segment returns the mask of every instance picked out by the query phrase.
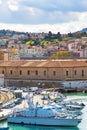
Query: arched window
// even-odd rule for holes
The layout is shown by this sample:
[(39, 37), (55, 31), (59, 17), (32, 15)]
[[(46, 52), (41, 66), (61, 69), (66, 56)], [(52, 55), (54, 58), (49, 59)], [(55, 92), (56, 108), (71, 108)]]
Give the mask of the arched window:
[(2, 72), (3, 75), (5, 73), (3, 69)]
[(56, 74), (56, 71), (53, 71), (53, 76), (57, 75)]
[(66, 76), (70, 75), (69, 74), (68, 70), (67, 72), (66, 70)]
[(20, 75), (22, 75), (22, 70), (20, 70)]
[(82, 70), (82, 77), (84, 77), (84, 70)]
[(30, 75), (30, 71), (28, 69), (27, 74)]
[(74, 72), (74, 75), (78, 74), (77, 73), (76, 69)]
[(44, 76), (46, 76), (46, 71), (44, 71)]
[(38, 71), (36, 69), (35, 74), (38, 75)]
[(13, 72), (11, 71), (13, 70), (10, 70), (10, 74), (11, 76)]

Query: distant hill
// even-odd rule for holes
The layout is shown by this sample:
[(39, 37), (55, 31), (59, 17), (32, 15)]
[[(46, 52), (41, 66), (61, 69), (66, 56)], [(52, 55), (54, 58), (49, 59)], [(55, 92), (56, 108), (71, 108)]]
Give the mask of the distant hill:
[(8, 30), (2, 29), (4, 30), (0, 30), (0, 37), (7, 36), (11, 37), (12, 36), (16, 34), (17, 35), (25, 35), (29, 33), (25, 32), (27, 33), (23, 32), (19, 32), (10, 30)]
[(87, 34), (87, 28), (84, 28), (80, 31), (82, 32), (86, 32)]

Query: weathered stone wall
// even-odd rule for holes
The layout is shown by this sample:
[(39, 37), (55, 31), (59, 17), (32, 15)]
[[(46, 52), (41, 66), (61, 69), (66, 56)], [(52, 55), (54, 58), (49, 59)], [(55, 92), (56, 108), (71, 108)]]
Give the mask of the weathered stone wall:
[[(0, 73), (2, 74), (4, 71), (4, 75), (5, 79), (9, 80), (12, 81), (10, 80), (15, 80), (15, 82), (18, 80), (22, 80), (20, 81), (27, 80), (45, 80), (56, 81), (73, 80), (83, 80), (87, 79), (87, 63), (84, 61), (61, 61), (63, 62), (57, 61), (23, 61), (19, 60), (21, 61), (6, 61), (8, 62), (1, 61), (0, 64)], [(25, 83), (21, 83), (19, 84), (23, 84)]]
[(28, 87), (26, 88), (32, 87), (36, 87), (49, 88), (61, 88), (62, 86), (61, 82), (57, 81), (53, 81), (39, 80), (5, 80), (5, 86), (9, 86), (13, 87), (11, 86), (22, 87)]

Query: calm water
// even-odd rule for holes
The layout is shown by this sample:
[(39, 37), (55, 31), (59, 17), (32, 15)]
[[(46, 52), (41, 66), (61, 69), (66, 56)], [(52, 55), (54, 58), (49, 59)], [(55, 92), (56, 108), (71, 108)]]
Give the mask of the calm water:
[(78, 100), (76, 101), (84, 102), (86, 105), (84, 109), (82, 110), (83, 112), (82, 116), (82, 120), (80, 124), (76, 127), (51, 127), (37, 126), (22, 125), (19, 125), (15, 124), (17, 125), (11, 124), (7, 124), (7, 122), (6, 121), (2, 122), (0, 122), (0, 126), (4, 126), (8, 125), (9, 126), (9, 130), (87, 130), (87, 94), (77, 93), (69, 93), (71, 94), (66, 94), (68, 97), (69, 98), (75, 101)]

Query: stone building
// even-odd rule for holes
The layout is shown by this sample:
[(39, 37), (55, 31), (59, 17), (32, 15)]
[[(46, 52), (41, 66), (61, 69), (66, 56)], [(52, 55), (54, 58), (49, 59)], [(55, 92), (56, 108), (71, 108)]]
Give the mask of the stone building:
[(25, 60), (9, 61), (0, 61), (0, 73), (3, 74), (4, 74), (5, 79), (12, 80), (43, 80), (61, 81), (70, 80), (82, 80), (87, 79), (87, 60), (82, 60), (83, 59), (79, 60)]

